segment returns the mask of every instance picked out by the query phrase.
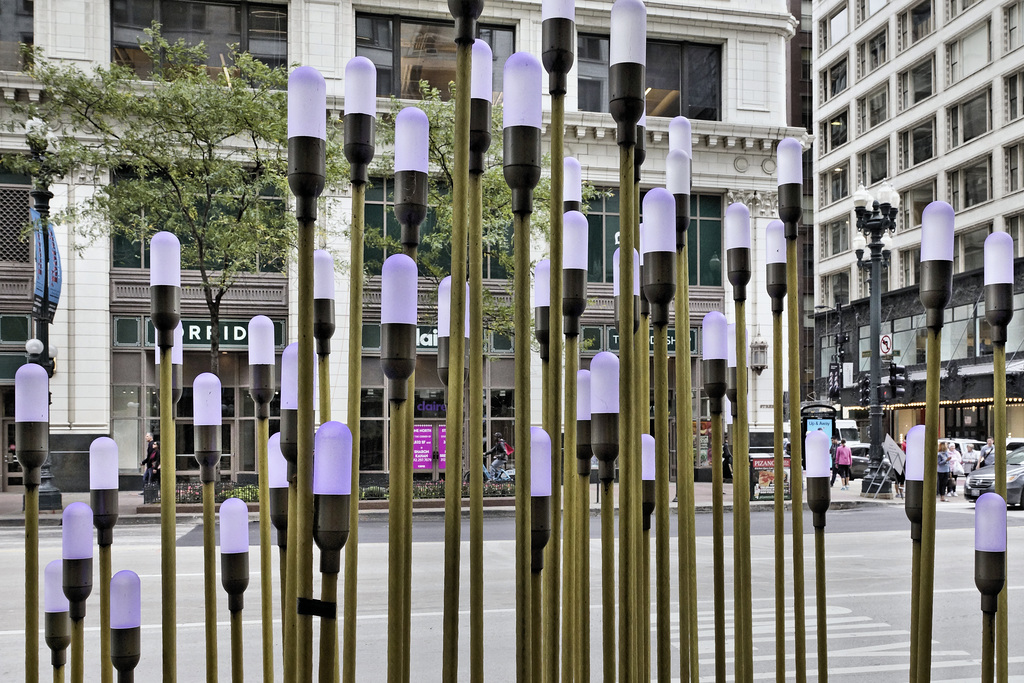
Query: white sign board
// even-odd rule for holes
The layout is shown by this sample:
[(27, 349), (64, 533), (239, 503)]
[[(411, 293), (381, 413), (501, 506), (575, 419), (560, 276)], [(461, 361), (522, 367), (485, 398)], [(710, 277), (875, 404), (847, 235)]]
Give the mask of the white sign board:
[(884, 334), (880, 336), (880, 354), (884, 356), (892, 355), (893, 349), (893, 340), (891, 334)]

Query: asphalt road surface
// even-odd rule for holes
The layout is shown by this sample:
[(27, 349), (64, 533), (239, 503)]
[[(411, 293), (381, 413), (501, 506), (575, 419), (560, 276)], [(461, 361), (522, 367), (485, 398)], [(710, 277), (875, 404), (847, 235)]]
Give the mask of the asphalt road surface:
[[(908, 522), (901, 507), (887, 506), (829, 512), (826, 545), (827, 554), (829, 675), (838, 681), (906, 681), (909, 660), (911, 551)], [(973, 506), (957, 500), (938, 505), (933, 638), (933, 681), (978, 681), (980, 676), (981, 632), (980, 598), (973, 581)], [(414, 524), (411, 661), (414, 681), (439, 681), (442, 606), (443, 522), (439, 517), (417, 517)], [(514, 519), (492, 516), (485, 521), (485, 669), (488, 682), (514, 680)], [(387, 516), (379, 515), (361, 522), (357, 670), (358, 681), (384, 681), (387, 669)], [(137, 674), (141, 681), (159, 680), (161, 662), (159, 599), (159, 527), (126, 526), (115, 529), (113, 571), (129, 568), (141, 574), (143, 589), (143, 651)], [(201, 528), (191, 523), (178, 526), (178, 645), (179, 681), (201, 681), (204, 656)], [(773, 518), (770, 513), (752, 513), (753, 618), (755, 679), (775, 680)], [(0, 529), (0, 574), (8, 579), (0, 602), (0, 681), (23, 680), (23, 530)], [(1024, 682), (1024, 511), (1009, 512), (1010, 679)], [(714, 680), (711, 514), (699, 514), (697, 521), (701, 680)], [(252, 578), (246, 595), (244, 659), (247, 681), (261, 677), (257, 525), (251, 524)], [(590, 597), (594, 681), (601, 671), (600, 543), (592, 539)], [(813, 538), (805, 536), (808, 678), (817, 679)], [(460, 633), (460, 680), (469, 680), (468, 543), (462, 543), (462, 614)], [(86, 621), (86, 680), (99, 680), (98, 592), (94, 590)], [(218, 584), (219, 680), (230, 681), (230, 649), (226, 597)], [(43, 527), (40, 534), (40, 568), (60, 555), (59, 529)], [(787, 572), (787, 678), (794, 678), (791, 574)], [(678, 666), (675, 529), (673, 512), (672, 613), (673, 666)], [(731, 525), (727, 515), (725, 547), (727, 596), (731, 596)], [(42, 677), (48, 679), (49, 654), (40, 635)], [(732, 614), (727, 612), (727, 654), (732, 668)], [(277, 553), (274, 549), (275, 617), (279, 618)], [(592, 518), (591, 537), (599, 540), (599, 519)], [(787, 568), (791, 566), (791, 539), (787, 538)], [(281, 669), (279, 639), (275, 649), (277, 670)], [(807, 514), (804, 530), (813, 531)]]

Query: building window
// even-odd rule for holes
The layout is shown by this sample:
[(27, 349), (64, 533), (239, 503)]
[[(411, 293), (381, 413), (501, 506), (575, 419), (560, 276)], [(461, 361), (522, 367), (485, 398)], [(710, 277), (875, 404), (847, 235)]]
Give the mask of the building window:
[(878, 12), (887, 4), (888, 0), (857, 0), (857, 15), (856, 20), (858, 25)]
[(1004, 109), (1007, 123), (1020, 117), (1022, 113), (1021, 91), (1024, 86), (1024, 70), (1010, 75), (1004, 78)]
[(842, 164), (834, 167), (824, 173), (822, 177), (821, 198), (823, 206), (834, 203), (848, 196), (849, 194), (849, 181), (850, 163), (847, 161)]
[(867, 131), (879, 125), (888, 119), (888, 82), (881, 87), (870, 93), (865, 97), (858, 100), (858, 114), (859, 134)]
[(947, 109), (948, 125), (949, 136), (948, 141), (951, 149), (968, 142), (989, 131), (991, 126), (991, 108), (990, 104), (991, 96), (990, 90), (987, 89)]
[(723, 283), (722, 230), (723, 200), (721, 195), (707, 194), (691, 195), (691, 221), (688, 229), (689, 283), (693, 286), (721, 287)]
[(0, 23), (0, 70), (18, 71), (25, 67), (21, 53), (21, 44), (33, 45), (34, 2), (30, 0), (11, 0), (3, 3), (3, 19)]
[(612, 283), (613, 279), (613, 254), (619, 243), (620, 220), (619, 215), (619, 194), (616, 188), (604, 192), (588, 204), (587, 217), (589, 225), (588, 264), (588, 281)]
[(848, 128), (849, 110), (847, 109), (836, 114), (823, 123), (821, 132), (822, 148), (821, 153), (826, 154), (843, 145), (848, 142)]
[(1024, 183), (1022, 183), (1021, 171), (1022, 163), (1024, 163), (1024, 142), (1019, 142), (1004, 149), (1006, 188), (1006, 192), (1016, 192), (1024, 187)]
[(950, 20), (961, 14), (966, 9), (976, 4), (980, 0), (946, 0), (946, 12), (947, 20)]
[(142, 79), (152, 73), (153, 65), (150, 59), (139, 47), (139, 43), (149, 40), (143, 31), (155, 21), (160, 23), (163, 37), (172, 43), (180, 39), (190, 45), (205, 44), (208, 52), (207, 69), (213, 73), (220, 72), (231, 59), (229, 46), (237, 45), (240, 52), (247, 52), (272, 68), (287, 66), (288, 7), (283, 4), (258, 4), (245, 1), (227, 2), (207, 2), (200, 0), (116, 0), (111, 2), (113, 61), (131, 67)]
[(928, 58), (905, 71), (900, 73), (897, 80), (898, 88), (898, 100), (900, 104), (900, 111), (903, 111), (918, 103), (934, 94), (935, 90), (934, 77), (934, 56), (929, 56)]
[(978, 71), (991, 61), (991, 46), (988, 22), (984, 22), (950, 43), (946, 44), (947, 75), (947, 83), (954, 83)]
[(901, 171), (917, 165), (934, 157), (935, 149), (934, 141), (935, 133), (935, 119), (932, 118), (918, 124), (909, 129), (899, 132), (899, 155)]
[[(19, 176), (18, 179), (24, 178), (25, 185), (0, 185), (0, 262), (30, 263), (30, 251), (31, 238), (24, 231), (30, 220), (30, 190), (28, 178)], [(5, 174), (0, 173), (0, 179)]]
[(982, 268), (984, 264), (984, 242), (992, 230), (990, 225), (982, 228), (965, 231), (954, 236), (954, 272), (965, 272)]
[[(455, 80), (456, 62), (455, 30), (454, 23), (365, 14), (356, 14), (356, 55), (368, 57), (375, 64), (377, 71), (377, 96), (393, 96), (409, 99), (421, 99), (420, 81), (424, 81), (440, 91), (442, 99), (450, 98), (450, 83)], [(491, 48), (493, 55), (493, 91), (495, 95), (502, 90), (503, 65), (514, 50), (514, 31), (510, 28), (480, 25), (479, 35)]]
[(850, 250), (850, 219), (848, 215), (835, 220), (826, 222), (822, 225), (820, 252), (823, 258), (837, 255)]
[(901, 198), (901, 205), (902, 221), (899, 227), (901, 231), (920, 227), (924, 209), (927, 205), (936, 200), (935, 181), (931, 180), (903, 191)]
[(901, 282), (901, 286), (906, 287), (917, 283), (920, 278), (920, 247), (900, 250)]
[(1022, 30), (1024, 30), (1024, 0), (1019, 0), (1004, 8), (1004, 48), (1007, 53), (1021, 46), (1022, 42)]
[(822, 92), (821, 101), (825, 102), (847, 89), (848, 85), (848, 59), (845, 57), (832, 65), (822, 72), (821, 76)]
[(821, 279), (821, 285), (822, 303), (827, 306), (835, 306), (837, 302), (841, 302), (845, 304), (850, 302), (850, 279), (848, 270), (824, 275)]
[(1014, 258), (1018, 258), (1023, 255), (1022, 250), (1024, 246), (1021, 239), (1024, 238), (1024, 214), (1011, 215), (1004, 218), (1004, 225), (1005, 229), (1012, 237), (1014, 244)]
[(813, 53), (811, 49), (807, 47), (801, 47), (801, 79), (808, 82), (812, 80), (813, 57)]
[(819, 52), (823, 52), (846, 36), (849, 30), (848, 11), (845, 1), (843, 4), (828, 14), (826, 18), (819, 23), (819, 35), (820, 41)]
[(607, 112), (609, 99), (608, 84), (609, 38), (579, 33), (577, 43), (578, 81), (578, 106), (581, 111)]
[(966, 209), (991, 199), (991, 158), (987, 156), (947, 173), (947, 184), (950, 197), (950, 203), (954, 210)]
[(925, 0), (898, 15), (899, 50), (904, 50), (915, 44), (934, 30), (933, 9), (932, 0)]
[(868, 187), (889, 177), (889, 143), (887, 141), (859, 155), (860, 182)]
[(858, 61), (858, 77), (862, 77), (872, 72), (887, 61), (888, 57), (887, 32), (886, 28), (857, 45)]

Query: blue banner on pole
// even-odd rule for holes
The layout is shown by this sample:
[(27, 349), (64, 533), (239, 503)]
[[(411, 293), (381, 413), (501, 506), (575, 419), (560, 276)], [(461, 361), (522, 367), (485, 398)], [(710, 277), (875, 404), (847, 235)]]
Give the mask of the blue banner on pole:
[(46, 226), (47, 231), (48, 253), (44, 253), (43, 228), (39, 213), (32, 207), (29, 214), (32, 221), (35, 257), (34, 314), (45, 317), (51, 324), (60, 298), (62, 283), (62, 271), (59, 251), (52, 223)]

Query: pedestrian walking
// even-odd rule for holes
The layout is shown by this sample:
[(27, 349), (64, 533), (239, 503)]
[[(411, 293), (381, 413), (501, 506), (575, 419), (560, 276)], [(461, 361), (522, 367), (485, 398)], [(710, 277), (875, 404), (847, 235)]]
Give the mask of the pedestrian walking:
[(947, 444), (947, 452), (949, 456), (949, 468), (950, 466), (947, 488), (947, 494), (957, 497), (957, 487), (958, 477), (964, 475), (963, 459), (956, 447), (954, 442), (950, 441)]
[(848, 490), (851, 473), (852, 459), (852, 450), (848, 447), (845, 439), (842, 439), (836, 450), (836, 467), (842, 480), (842, 485), (841, 490)]
[(980, 461), (976, 467), (990, 466), (994, 466), (995, 454), (994, 441), (992, 437), (988, 437), (986, 445), (982, 447), (980, 454)]
[(838, 436), (833, 436), (831, 442), (830, 450), (831, 472), (830, 487), (834, 487), (836, 479), (839, 473), (836, 457), (837, 449), (839, 446), (840, 441)]
[(941, 448), (938, 450), (937, 479), (937, 492), (941, 502), (946, 502), (946, 489), (948, 482), (950, 468), (949, 463), (950, 456), (947, 448)]

